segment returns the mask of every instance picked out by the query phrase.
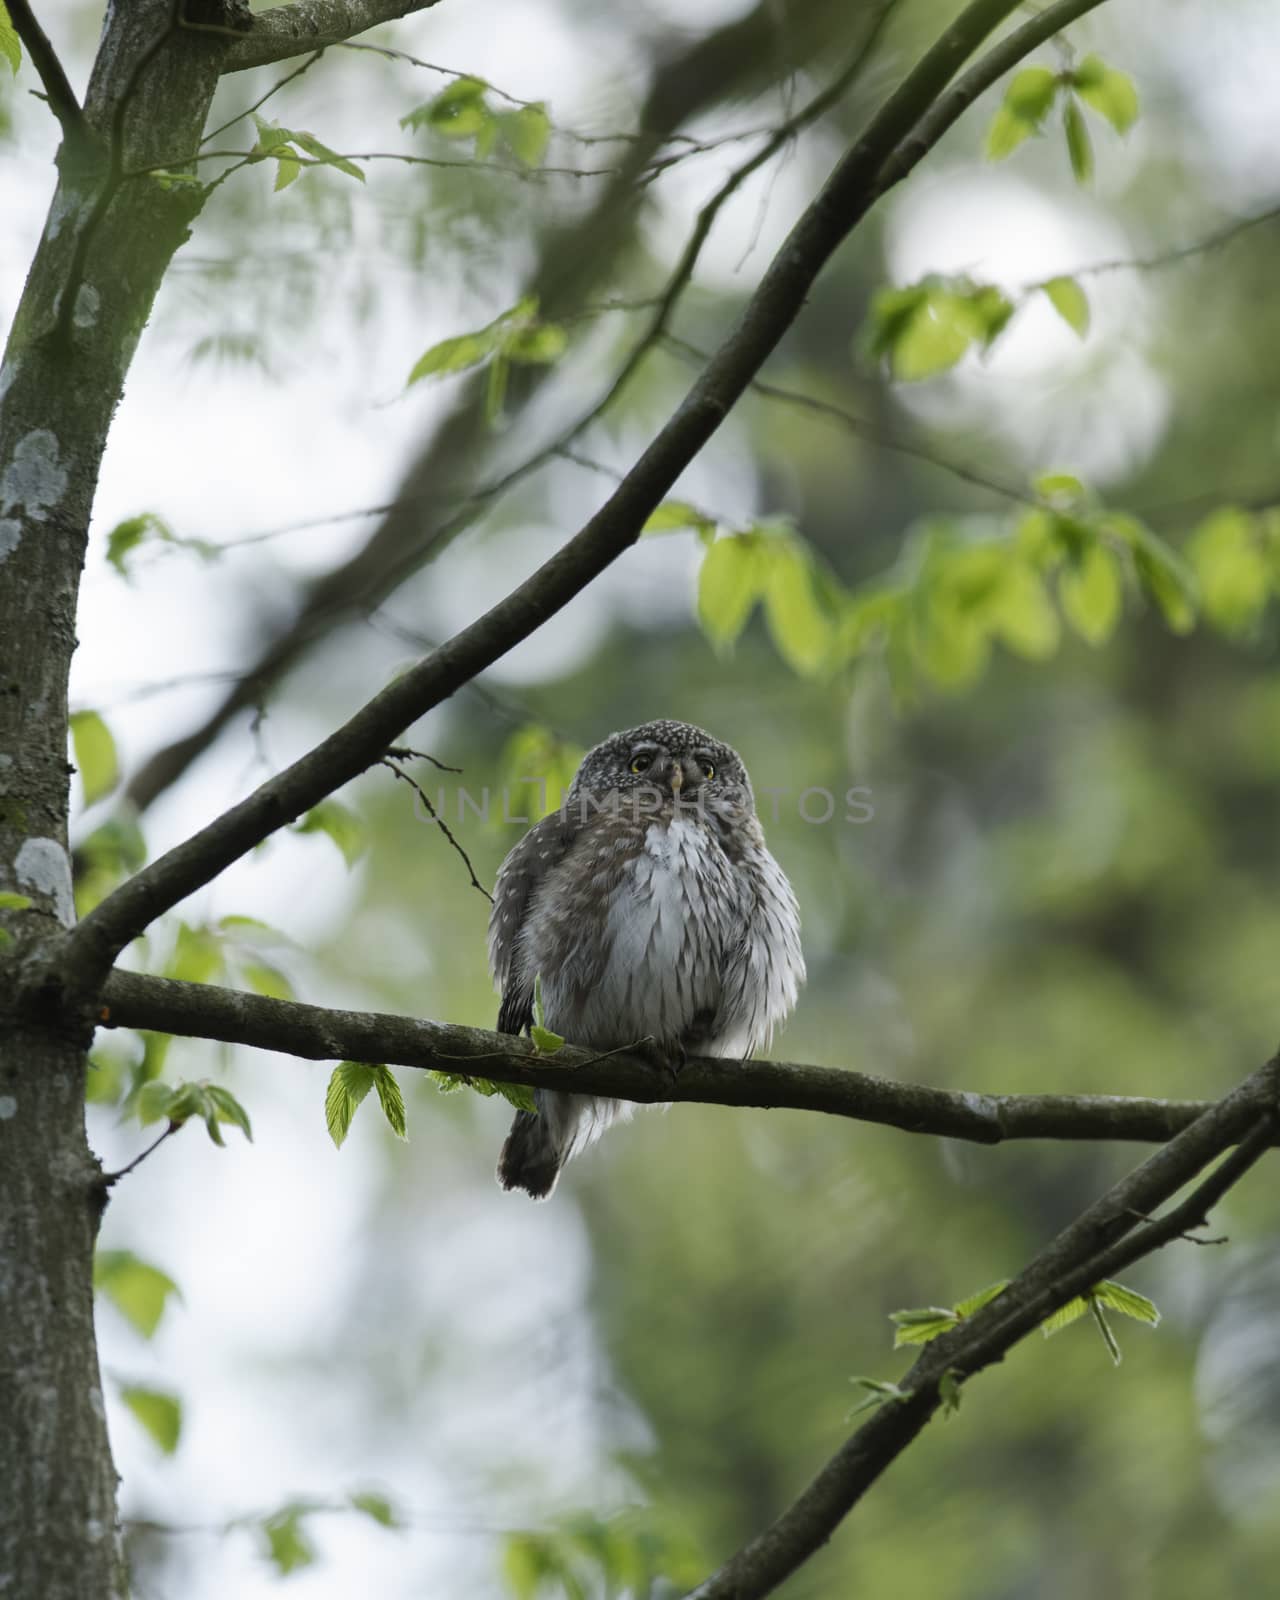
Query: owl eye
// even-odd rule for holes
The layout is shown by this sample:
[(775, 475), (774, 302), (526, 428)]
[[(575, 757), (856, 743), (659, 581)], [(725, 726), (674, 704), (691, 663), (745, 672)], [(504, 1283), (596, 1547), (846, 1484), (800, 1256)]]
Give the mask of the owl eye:
[(638, 755), (630, 762), (630, 771), (635, 774), (640, 774), (647, 770), (651, 763), (651, 757), (644, 755)]
[(709, 761), (702, 761), (700, 766), (703, 777), (708, 780), (714, 779), (715, 774), (715, 766)]

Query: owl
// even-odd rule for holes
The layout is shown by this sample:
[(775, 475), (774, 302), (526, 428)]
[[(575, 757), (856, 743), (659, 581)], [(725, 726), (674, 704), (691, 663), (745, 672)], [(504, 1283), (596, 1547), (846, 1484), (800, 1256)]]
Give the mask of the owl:
[[(501, 995), (498, 1029), (518, 1035), (532, 1022), (536, 983), (546, 1026), (574, 1044), (607, 1050), (631, 1046), (655, 1050), (675, 1071), (688, 1053), (743, 1058), (767, 1043), (775, 1026), (791, 1012), (805, 976), (796, 895), (766, 845), (744, 764), (734, 750), (697, 726), (660, 720), (612, 735), (586, 754), (561, 806), (532, 827), (505, 858), (498, 876), (489, 928), (490, 965)], [(564, 1163), (632, 1107), (608, 1098), (538, 1089), (538, 1113), (518, 1112), (502, 1150), (497, 1171), (500, 1184), (541, 1199), (552, 1193)]]

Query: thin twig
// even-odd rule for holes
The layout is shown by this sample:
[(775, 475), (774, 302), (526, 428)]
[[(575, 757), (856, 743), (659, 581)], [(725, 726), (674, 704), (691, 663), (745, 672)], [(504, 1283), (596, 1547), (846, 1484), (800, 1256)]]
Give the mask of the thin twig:
[(59, 122), (70, 146), (84, 148), (90, 144), (92, 137), (81, 106), (72, 88), (58, 56), (31, 9), (28, 0), (8, 0), (6, 8), (14, 30), (22, 43), (45, 90), (49, 107)]
[[(857, 437), (888, 451), (913, 458), (972, 485), (1019, 503), (1036, 504), (1036, 497), (1030, 490), (1022, 489), (890, 433), (840, 406), (798, 390), (757, 379), (749, 385), (750, 391), (762, 397), (819, 415), (839, 424)], [(663, 336), (663, 343), (677, 353), (691, 360), (705, 362), (708, 354), (686, 340), (668, 333)]]
[(427, 761), (439, 770), (456, 774), (461, 774), (464, 769), (443, 763), (432, 755), (406, 746), (393, 746), (387, 752), (388, 757), (396, 760), (413, 759), (421, 759)]
[[(1274, 206), (1262, 212), (1232, 222), (1201, 239), (1144, 257), (1114, 258), (1087, 264), (1056, 276), (1087, 277), (1105, 275), (1125, 271), (1147, 272), (1161, 270), (1226, 247), (1251, 230), (1272, 222), (1280, 221), (1280, 206)], [(1056, 275), (1051, 274), (1046, 278), (1023, 286), (1026, 291), (1041, 288)]]
[[(455, 80), (476, 78), (476, 73), (428, 61), (401, 49), (373, 43), (346, 41), (339, 48), (376, 54), (390, 60), (402, 61), (417, 67)], [(703, 141), (687, 134), (671, 133), (661, 141), (665, 144), (681, 144), (689, 155), (708, 153), (729, 143), (772, 132), (770, 125), (740, 130)], [(587, 135), (548, 119), (548, 125), (553, 134), (587, 147), (602, 144), (636, 144), (650, 142), (643, 132)], [(524, 109), (546, 110), (544, 102), (523, 99), (503, 90), (488, 80), (481, 80), (486, 91), (509, 104)]]
[(201, 147), (223, 133), (243, 119), (257, 112), (265, 103), (291, 82), (302, 76), (324, 56), (326, 47), (322, 47), (311, 55), (300, 65), (282, 77), (275, 83), (255, 102), (206, 135), (201, 140)]
[[(466, 865), (471, 884), (492, 904), (493, 896), (486, 890), (477, 877), (468, 854), (441, 816), (420, 784), (396, 763), (397, 752), (392, 748), (379, 764), (391, 771), (398, 778), (406, 782), (415, 790), (433, 821)], [(411, 755), (417, 752), (406, 752)]]
[(184, 1123), (171, 1121), (160, 1135), (136, 1157), (121, 1169), (111, 1173), (103, 1174), (99, 1182), (102, 1187), (110, 1187), (137, 1168), (140, 1164), (156, 1151), (163, 1142), (185, 1125)]

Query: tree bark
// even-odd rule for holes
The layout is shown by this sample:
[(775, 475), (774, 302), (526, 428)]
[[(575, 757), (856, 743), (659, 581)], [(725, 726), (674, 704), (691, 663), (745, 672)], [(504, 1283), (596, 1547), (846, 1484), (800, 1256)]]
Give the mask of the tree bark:
[(84, 1130), (85, 1051), (93, 1019), (51, 1005), (43, 979), (62, 931), (74, 919), (68, 846), (67, 683), (75, 636), (77, 590), (103, 448), (130, 361), (165, 269), (203, 201), (201, 187), (126, 176), (135, 168), (178, 159), (196, 147), (227, 41), (172, 29), (169, 0), (135, 0), (109, 8), (85, 109), (86, 135), (60, 151), (58, 183), (0, 369), (0, 890), (31, 902), (0, 911), (0, 1479), (0, 1591), (45, 1600), (103, 1600), (126, 1593), (93, 1320), (92, 1257), (105, 1191)]

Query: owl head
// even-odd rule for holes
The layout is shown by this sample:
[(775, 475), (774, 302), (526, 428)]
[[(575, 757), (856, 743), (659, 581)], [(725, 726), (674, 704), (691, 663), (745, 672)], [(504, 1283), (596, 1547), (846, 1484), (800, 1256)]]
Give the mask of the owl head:
[(665, 719), (615, 733), (586, 753), (566, 797), (566, 805), (615, 793), (660, 806), (677, 806), (681, 811), (697, 809), (754, 814), (754, 800), (746, 770), (736, 751), (701, 728)]

